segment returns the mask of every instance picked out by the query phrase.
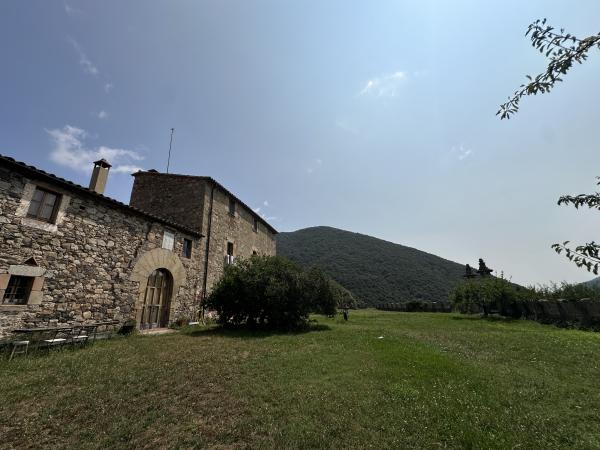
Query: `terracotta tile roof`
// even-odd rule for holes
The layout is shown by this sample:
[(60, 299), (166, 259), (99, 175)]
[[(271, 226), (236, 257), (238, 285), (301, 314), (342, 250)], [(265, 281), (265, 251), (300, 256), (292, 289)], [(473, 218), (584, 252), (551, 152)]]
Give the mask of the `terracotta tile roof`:
[(56, 184), (65, 189), (91, 197), (103, 202), (109, 206), (119, 209), (123, 211), (143, 217), (149, 220), (158, 222), (197, 237), (203, 237), (200, 233), (183, 225), (177, 223), (167, 218), (158, 216), (144, 211), (98, 193), (87, 188), (32, 166), (0, 154), (0, 166), (6, 166), (22, 173), (47, 182)]

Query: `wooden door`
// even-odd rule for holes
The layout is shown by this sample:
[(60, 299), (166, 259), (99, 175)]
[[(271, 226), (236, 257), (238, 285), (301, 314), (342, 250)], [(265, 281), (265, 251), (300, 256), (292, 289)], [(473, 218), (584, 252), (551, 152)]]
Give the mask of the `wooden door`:
[(169, 272), (164, 269), (157, 269), (149, 276), (146, 288), (142, 310), (140, 326), (141, 329), (164, 327), (168, 326), (172, 286), (172, 278)]

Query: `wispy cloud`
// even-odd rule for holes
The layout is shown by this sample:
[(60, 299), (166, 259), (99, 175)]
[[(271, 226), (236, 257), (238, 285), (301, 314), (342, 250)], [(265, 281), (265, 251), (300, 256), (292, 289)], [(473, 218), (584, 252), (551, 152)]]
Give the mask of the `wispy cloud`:
[(468, 157), (473, 153), (471, 149), (466, 148), (463, 144), (456, 146), (451, 147), (451, 152), (456, 155), (457, 159), (462, 161)]
[(68, 37), (68, 40), (79, 55), (79, 63), (85, 73), (87, 73), (96, 76), (100, 73), (98, 69), (87, 56), (83, 48), (76, 40), (71, 37)]
[(50, 159), (56, 163), (79, 171), (90, 171), (93, 161), (103, 158), (109, 161), (113, 166), (110, 171), (120, 173), (132, 173), (142, 169), (133, 162), (144, 160), (143, 156), (135, 151), (125, 149), (113, 148), (102, 146), (91, 148), (87, 147), (85, 143), (88, 133), (84, 130), (70, 125), (66, 125), (61, 129), (46, 130), (52, 139), (54, 145), (50, 154)]
[(104, 84), (104, 91), (108, 94), (112, 90), (114, 86), (113, 83), (108, 82)]
[[(274, 221), (278, 220), (278, 216), (268, 216), (264, 211), (262, 207), (257, 207), (252, 210), (256, 213), (262, 218), (267, 221)], [(269, 207), (269, 203), (266, 199), (263, 203), (263, 206), (267, 208)]]
[(82, 14), (82, 11), (79, 9), (72, 6), (65, 2), (64, 5), (64, 9), (66, 14), (70, 17), (74, 17)]
[(306, 168), (306, 172), (308, 175), (312, 175), (316, 170), (320, 169), (323, 163), (321, 159), (318, 158), (314, 160), (314, 161), (310, 166)]
[(408, 76), (406, 72), (402, 71), (398, 71), (391, 73), (382, 75), (368, 80), (359, 94), (361, 96), (390, 97), (395, 97), (402, 84), (407, 80)]
[(104, 110), (102, 110), (97, 113), (97, 117), (100, 119), (104, 119), (108, 118), (109, 114)]

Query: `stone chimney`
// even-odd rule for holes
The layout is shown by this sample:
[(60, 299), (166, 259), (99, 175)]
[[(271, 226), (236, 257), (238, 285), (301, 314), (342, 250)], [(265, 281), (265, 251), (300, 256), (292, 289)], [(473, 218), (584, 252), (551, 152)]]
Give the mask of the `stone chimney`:
[(111, 166), (105, 159), (101, 159), (94, 162), (94, 166), (89, 186), (89, 189), (99, 194), (103, 194), (105, 189), (109, 171)]

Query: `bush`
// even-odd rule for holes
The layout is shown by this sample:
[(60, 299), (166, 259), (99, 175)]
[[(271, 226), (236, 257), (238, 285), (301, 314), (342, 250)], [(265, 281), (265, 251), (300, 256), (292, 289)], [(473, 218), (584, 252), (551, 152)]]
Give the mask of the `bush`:
[(492, 312), (499, 312), (505, 315), (510, 315), (509, 311), (513, 311), (515, 302), (520, 296), (515, 286), (507, 280), (502, 277), (493, 277), (488, 277), (465, 280), (454, 289), (450, 296), (451, 301), (455, 309), (463, 313), (470, 313), (483, 312), (486, 316)]
[(214, 288), (204, 307), (216, 311), (218, 317), (217, 322), (223, 325), (238, 325), (289, 330), (306, 326), (310, 312), (329, 315), (335, 314), (340, 295), (333, 287), (332, 280), (317, 268), (306, 272), (290, 261), (280, 257), (262, 256), (254, 256), (249, 259), (239, 260), (233, 265), (226, 267), (224, 275)]
[(330, 288), (332, 289), (334, 296), (336, 300), (336, 304), (338, 308), (347, 309), (355, 309), (360, 307), (360, 302), (356, 300), (356, 299), (350, 291), (335, 281), (330, 278)]

